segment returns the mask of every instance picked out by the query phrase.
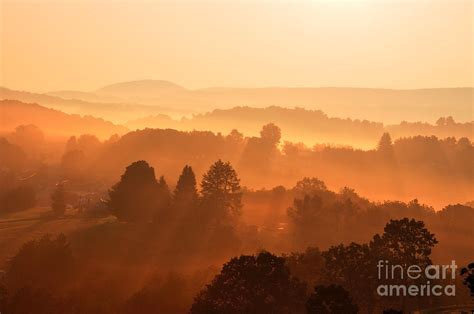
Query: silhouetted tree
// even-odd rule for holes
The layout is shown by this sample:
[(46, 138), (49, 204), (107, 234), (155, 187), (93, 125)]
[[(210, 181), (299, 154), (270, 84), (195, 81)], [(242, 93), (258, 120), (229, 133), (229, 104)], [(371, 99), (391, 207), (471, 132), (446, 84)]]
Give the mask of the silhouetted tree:
[(377, 146), (377, 151), (380, 155), (382, 157), (382, 161), (385, 162), (392, 163), (395, 159), (394, 147), (392, 141), (391, 137), (389, 133), (384, 133), (380, 139)]
[(319, 285), (314, 288), (314, 292), (310, 296), (306, 304), (307, 312), (309, 314), (332, 314), (336, 313), (353, 314), (358, 313), (358, 307), (353, 303), (351, 298), (349, 294), (343, 287), (336, 285), (323, 286)]
[(188, 204), (192, 204), (196, 202), (198, 198), (198, 194), (197, 192), (195, 175), (191, 167), (186, 165), (183, 169), (181, 174), (178, 180), (174, 193), (174, 202), (176, 203), (188, 205)]
[(79, 146), (78, 145), (76, 136), (71, 136), (66, 143), (65, 148), (65, 153), (75, 150), (79, 150)]
[(161, 188), (156, 179), (153, 167), (150, 167), (146, 161), (141, 160), (133, 163), (126, 168), (125, 173), (121, 176), (121, 180), (109, 190), (109, 198), (108, 205), (114, 215), (120, 220), (133, 222), (142, 221), (146, 222), (152, 220), (157, 214), (160, 203), (160, 195), (164, 187), (164, 182), (161, 183)]
[(436, 125), (439, 126), (445, 126), (446, 122), (446, 118), (445, 117), (441, 117), (436, 121)]
[(44, 134), (40, 128), (35, 125), (29, 124), (31, 125), (21, 125), (15, 128), (15, 130), (9, 137), (9, 141), (14, 144), (17, 145), (30, 155), (37, 157), (41, 150), (44, 145)]
[(59, 216), (64, 214), (66, 210), (66, 198), (64, 184), (63, 182), (57, 184), (55, 189), (52, 195), (51, 196), (51, 206), (53, 210), (54, 213)]
[(346, 246), (342, 245), (334, 246), (322, 253), (326, 263), (325, 272), (325, 281), (339, 285), (348, 290), (358, 305), (368, 313), (372, 313), (375, 306), (376, 298), (375, 293), (378, 283), (376, 278), (374, 258), (367, 244), (360, 244), (352, 243)]
[(306, 177), (301, 180), (297, 182), (294, 188), (293, 188), (295, 192), (297, 197), (302, 198), (307, 195), (312, 196), (316, 195), (319, 191), (323, 191), (327, 190), (326, 184), (322, 181), (317, 178), (312, 178)]
[[(371, 255), (377, 258), (373, 262), (378, 260), (387, 261), (392, 265), (400, 265), (405, 269), (413, 265), (418, 265), (422, 270), (432, 263), (430, 256), (433, 248), (438, 242), (433, 234), (426, 228), (423, 221), (418, 221), (414, 219), (403, 218), (398, 220), (391, 220), (387, 223), (381, 236), (376, 234), (370, 243)], [(393, 297), (395, 298), (384, 298), (386, 304), (396, 308), (406, 309), (407, 299)], [(390, 278), (390, 284), (408, 284), (413, 279), (403, 278)], [(424, 298), (417, 298), (411, 301), (418, 302), (425, 302)], [(377, 266), (372, 266), (373, 270)]]
[(290, 275), (290, 271), (285, 265), (285, 259), (266, 252), (262, 252), (255, 256), (247, 256), (243, 255), (237, 258), (233, 258), (223, 266), (222, 270), (205, 289), (200, 292), (196, 298), (190, 312), (194, 314), (201, 313), (227, 313), (231, 314), (244, 313), (299, 313), (304, 309), (306, 285)]
[(279, 127), (272, 123), (264, 125), (260, 133), (260, 137), (254, 137), (248, 138), (240, 160), (240, 168), (244, 169), (245, 172), (248, 177), (253, 177), (266, 176), (272, 172), (274, 163), (279, 155), (278, 145), (281, 137), (281, 131)]
[(321, 282), (324, 270), (325, 265), (325, 261), (319, 249), (313, 247), (309, 247), (302, 253), (292, 253), (285, 257), (286, 263), (290, 270), (292, 275), (293, 275), (302, 281), (308, 283), (310, 289), (315, 286), (317, 282)]
[(389, 260), (392, 264), (401, 265), (405, 267), (412, 265), (417, 265), (423, 268), (431, 264), (430, 256), (432, 249), (438, 242), (433, 234), (426, 229), (423, 221), (418, 221), (414, 219), (403, 218), (399, 220), (392, 220), (385, 226), (383, 235), (375, 235), (370, 245), (372, 250), (375, 250), (381, 259)]
[(446, 119), (446, 124), (447, 126), (454, 125), (455, 125), (455, 121), (453, 117), (452, 116), (448, 116)]
[(236, 172), (228, 161), (225, 163), (218, 159), (210, 168), (206, 174), (204, 174), (201, 184), (202, 203), (207, 209), (211, 208), (213, 218), (219, 221), (239, 216), (242, 205), (241, 201), (242, 195), (239, 179)]
[(173, 218), (177, 219), (180, 223), (179, 227), (184, 228), (183, 230), (179, 230), (177, 234), (182, 242), (183, 236), (188, 237), (188, 241), (195, 237), (190, 230), (196, 231), (196, 220), (202, 214), (197, 211), (199, 198), (196, 185), (195, 174), (190, 166), (186, 165), (182, 171), (173, 194), (172, 206)]
[(170, 214), (170, 208), (172, 196), (168, 185), (163, 175), (158, 181), (156, 195), (157, 202), (157, 206), (156, 211), (152, 219), (156, 222), (165, 222), (170, 219), (171, 219)]
[(241, 144), (243, 141), (243, 134), (238, 131), (239, 130), (233, 129), (226, 137), (226, 139), (230, 141), (232, 144), (237, 145)]
[(320, 226), (324, 224), (322, 201), (320, 197), (316, 195), (311, 196), (306, 194), (303, 199), (295, 198), (294, 201), (293, 206), (287, 209), (287, 214), (292, 224), (293, 234), (298, 245), (305, 247), (321, 232)]
[(474, 207), (458, 204), (453, 205), (449, 205), (445, 207), (440, 211), (437, 212), (437, 214), (443, 223), (445, 229), (452, 230), (456, 230), (457, 233), (462, 234), (472, 234), (472, 227), (474, 224)]
[(96, 153), (100, 147), (101, 143), (99, 139), (94, 135), (90, 134), (82, 134), (77, 140), (77, 149), (83, 151), (86, 156), (89, 156)]
[(461, 276), (464, 276), (463, 283), (469, 288), (471, 296), (473, 296), (474, 298), (474, 262), (472, 263), (470, 263), (467, 267), (463, 267), (460, 272)]
[(377, 146), (377, 150), (380, 152), (393, 152), (393, 145), (391, 137), (389, 133), (385, 132), (380, 139)]
[(64, 284), (69, 283), (74, 274), (75, 260), (65, 236), (62, 234), (53, 239), (50, 235), (44, 235), (41, 239), (28, 242), (23, 245), (19, 251), (10, 261), (7, 265), (5, 273), (5, 282), (8, 290), (12, 295), (19, 289), (23, 287), (30, 287), (33, 289), (46, 289), (52, 291), (58, 291)]
[(261, 131), (260, 132), (260, 137), (264, 142), (269, 144), (272, 146), (276, 146), (280, 142), (281, 136), (281, 130), (278, 126), (273, 123), (270, 123), (263, 126)]

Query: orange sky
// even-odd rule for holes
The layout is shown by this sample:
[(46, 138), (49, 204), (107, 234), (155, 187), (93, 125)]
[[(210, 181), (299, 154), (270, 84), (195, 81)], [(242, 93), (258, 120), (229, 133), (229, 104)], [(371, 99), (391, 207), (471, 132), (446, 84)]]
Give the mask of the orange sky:
[(1, 73), (0, 85), (16, 89), (43, 91), (66, 89), (89, 90), (115, 82), (142, 79), (164, 79), (192, 88), (215, 86), (346, 86), (407, 88), (473, 86), (473, 37), (474, 2), (469, 0), (357, 1), (264, 1), (260, 0), (246, 1), (157, 1), (71, 0), (67, 1), (1, 0)]

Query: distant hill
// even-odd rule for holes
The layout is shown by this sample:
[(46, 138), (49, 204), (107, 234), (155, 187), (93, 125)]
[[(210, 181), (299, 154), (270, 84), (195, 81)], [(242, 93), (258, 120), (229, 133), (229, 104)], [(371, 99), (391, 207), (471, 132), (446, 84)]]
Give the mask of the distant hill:
[(124, 99), (156, 98), (166, 95), (187, 91), (185, 88), (171, 82), (160, 80), (141, 80), (139, 81), (123, 82), (110, 85), (101, 88), (95, 91), (96, 94), (117, 97)]
[(167, 112), (174, 111), (174, 113), (181, 113), (181, 115), (187, 115), (211, 110), (215, 108), (220, 108), (219, 104), (209, 101), (195, 92), (170, 82), (161, 80), (143, 80), (139, 81), (135, 81), (118, 83), (103, 87), (95, 91), (94, 94), (102, 96), (119, 98), (126, 102), (131, 102), (151, 106), (159, 106), (174, 109)]
[(116, 97), (95, 94), (94, 92), (88, 92), (69, 90), (63, 90), (59, 91), (48, 92), (44, 95), (47, 95), (57, 97), (64, 99), (72, 99), (95, 103), (117, 103), (121, 101), (121, 99)]
[(228, 109), (236, 107), (245, 107), (264, 108), (274, 106), (289, 108), (299, 107), (309, 110), (321, 110), (329, 116), (381, 122), (388, 124), (396, 124), (402, 121), (434, 123), (439, 117), (451, 116), (457, 121), (467, 122), (473, 120), (474, 102), (474, 88), (442, 88), (407, 90), (332, 87), (324, 88), (293, 88), (279, 87), (257, 88), (210, 88), (190, 90), (170, 82), (154, 80), (143, 80), (109, 85), (92, 92), (71, 91), (53, 92), (45, 94), (36, 94), (0, 89), (0, 95), (7, 94), (3, 99), (15, 99), (26, 102), (34, 102), (70, 113), (90, 114), (120, 123), (152, 115), (165, 114), (175, 117), (188, 116), (192, 114), (209, 112), (215, 109)]
[(160, 114), (153, 116), (149, 116), (128, 121), (124, 125), (130, 129), (158, 128), (164, 129), (169, 128), (181, 130), (188, 128), (182, 122), (187, 120), (182, 119), (176, 120), (167, 115)]
[(101, 88), (92, 93), (104, 97), (112, 97), (128, 102), (178, 109), (182, 112), (193, 113), (210, 111), (216, 109), (227, 109), (239, 106), (261, 107), (277, 106), (293, 108), (298, 107), (321, 110), (331, 116), (346, 118), (364, 119), (394, 124), (403, 121), (410, 121), (433, 122), (441, 116), (452, 116), (458, 121), (468, 121), (472, 120), (474, 101), (474, 88), (440, 88), (407, 90), (333, 87), (313, 88), (314, 87), (300, 88), (274, 87), (260, 88), (229, 88), (219, 87), (189, 90), (168, 81), (148, 80), (137, 81), (118, 83)]
[(4, 87), (0, 87), (0, 99), (4, 100), (5, 99), (19, 100), (20, 101), (30, 103), (39, 103), (45, 105), (53, 106), (74, 107), (86, 106), (90, 104), (84, 100), (78, 99), (64, 99), (54, 96), (46, 94), (34, 93), (23, 91), (12, 90)]
[(104, 139), (109, 137), (114, 134), (123, 134), (129, 130), (122, 126), (114, 124), (108, 121), (90, 116), (83, 116), (72, 114), (67, 114), (57, 110), (46, 108), (37, 104), (31, 103), (25, 103), (14, 100), (0, 100), (0, 132), (9, 132), (19, 125), (32, 124), (37, 125), (46, 135), (61, 136), (67, 136), (83, 134), (93, 134)]
[[(48, 108), (56, 109), (70, 114), (90, 115), (103, 118), (110, 121), (121, 123), (136, 118), (163, 113), (172, 114), (179, 114), (178, 110), (157, 106), (151, 106), (139, 104), (128, 103), (121, 99), (113, 98), (109, 96), (101, 96), (86, 92), (72, 91), (53, 92), (45, 94), (25, 92), (26, 91), (18, 91), (0, 87), (0, 100), (10, 99), (11, 100), (17, 100), (27, 103), (36, 103)], [(182, 112), (181, 115), (186, 113)]]
[(357, 88), (335, 88), (217, 88), (197, 90), (195, 93), (210, 103), (219, 104), (229, 107), (240, 106), (263, 107), (271, 106), (294, 107), (303, 107), (307, 109), (319, 109), (332, 116), (372, 120), (387, 123), (397, 123), (401, 121), (414, 121), (433, 122), (441, 116), (453, 116), (456, 120), (463, 121), (472, 120), (474, 101), (474, 88), (447, 88), (404, 90)]

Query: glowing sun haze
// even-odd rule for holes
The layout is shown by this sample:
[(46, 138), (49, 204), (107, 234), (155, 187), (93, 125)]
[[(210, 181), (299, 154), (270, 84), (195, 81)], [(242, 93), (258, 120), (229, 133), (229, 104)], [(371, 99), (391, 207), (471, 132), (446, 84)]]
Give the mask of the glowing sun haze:
[(217, 86), (251, 87), (264, 86), (339, 86), (405, 88), (473, 86), (473, 1), (463, 1), (236, 1), (17, 1), (3, 0), (1, 4), (1, 76), (0, 85), (16, 89), (43, 91), (66, 89), (92, 90), (107, 84), (123, 81), (143, 79), (165, 79), (190, 88)]

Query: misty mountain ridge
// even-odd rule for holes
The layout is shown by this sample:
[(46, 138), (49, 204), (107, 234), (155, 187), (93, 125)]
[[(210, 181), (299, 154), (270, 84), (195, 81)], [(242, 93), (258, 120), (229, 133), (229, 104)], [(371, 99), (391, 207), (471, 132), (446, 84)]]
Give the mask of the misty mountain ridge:
[(182, 92), (187, 90), (183, 87), (171, 82), (162, 80), (141, 80), (137, 81), (133, 81), (117, 83), (105, 86), (95, 91), (94, 94), (133, 99), (136, 98), (154, 98), (161, 97), (166, 94)]
[[(179, 117), (208, 112), (215, 109), (229, 109), (234, 107), (245, 106), (261, 108), (276, 106), (293, 108), (298, 107), (321, 110), (331, 116), (376, 121), (393, 124), (402, 121), (434, 121), (443, 116), (452, 116), (457, 121), (472, 121), (474, 101), (474, 88), (439, 88), (404, 90), (388, 89), (327, 87), (315, 88), (307, 87), (297, 88), (275, 87), (253, 88), (239, 88), (215, 87), (191, 90), (168, 81), (158, 80), (141, 80), (108, 85), (91, 92), (73, 91), (62, 91), (43, 94), (34, 94), (34, 98), (23, 95), (13, 95), (11, 90), (1, 88), (0, 95), (4, 94), (5, 90), (10, 91), (9, 96), (2, 99), (15, 99), (27, 102), (35, 102), (71, 113), (77, 113), (81, 110), (119, 123), (152, 115), (163, 114)], [(127, 114), (120, 114), (121, 110)]]
[(129, 131), (123, 126), (114, 124), (103, 119), (90, 116), (82, 116), (74, 114), (67, 114), (57, 110), (48, 108), (32, 103), (25, 103), (15, 100), (0, 100), (0, 132), (10, 132), (20, 125), (28, 125), (32, 124), (38, 127), (49, 136), (56, 137), (69, 137), (72, 135), (93, 134), (100, 138), (105, 139), (115, 134), (123, 134)]
[[(313, 109), (303, 106), (236, 106), (218, 109), (219, 105), (209, 110), (202, 110), (191, 112), (184, 109), (128, 103), (117, 95), (100, 95), (93, 93), (66, 91), (47, 94), (39, 94), (15, 91), (0, 87), (0, 96), (4, 99), (15, 99), (27, 103), (35, 103), (70, 114), (90, 115), (123, 125), (130, 129), (157, 128), (170, 128), (178, 130), (200, 130), (228, 134), (233, 128), (247, 136), (258, 136), (262, 125), (273, 122), (283, 130), (283, 141), (300, 142), (310, 146), (320, 143), (347, 145), (367, 149), (373, 148), (383, 133), (388, 132), (395, 138), (418, 135), (435, 136), (442, 138), (450, 137), (474, 139), (474, 127), (472, 122), (464, 123), (458, 122), (472, 118), (472, 111), (465, 106), (470, 97), (464, 93), (474, 89), (439, 89), (404, 91), (391, 90), (324, 88), (319, 89), (305, 88), (295, 89), (277, 88), (273, 90), (283, 93), (287, 91), (301, 97), (312, 93), (316, 90), (321, 91), (320, 97), (327, 96), (327, 105), (336, 100), (327, 95), (357, 95), (371, 98), (374, 103), (379, 94), (396, 95), (411, 95), (415, 99), (424, 99), (428, 97), (424, 93), (447, 97), (451, 93), (457, 94), (459, 102), (458, 109), (470, 112), (460, 119), (453, 114), (454, 119), (450, 119), (436, 123), (440, 117), (448, 117), (452, 114), (436, 114), (436, 110), (429, 111), (433, 118), (427, 120), (431, 122), (403, 122), (410, 119), (401, 118), (395, 122), (390, 122), (367, 118), (361, 119), (356, 116), (347, 118), (349, 112), (342, 109), (349, 106), (353, 110), (359, 108), (359, 115), (369, 115), (375, 113), (385, 114), (384, 107), (379, 106), (368, 110), (372, 105), (363, 105), (356, 107), (347, 101), (344, 105), (333, 105), (332, 111), (345, 111), (338, 115), (318, 108)], [(159, 81), (137, 81), (110, 85), (100, 89), (109, 91), (120, 90), (137, 93), (148, 88), (155, 90), (155, 95), (161, 91), (163, 100), (172, 98), (176, 101), (183, 97), (190, 97), (194, 94), (225, 95), (242, 89), (224, 88), (215, 88), (191, 91), (169, 82)], [(268, 87), (261, 89), (248, 89), (240, 95), (247, 95), (249, 99), (260, 99), (254, 95), (262, 95), (262, 91), (268, 91)], [(425, 105), (417, 105), (418, 111), (421, 115), (428, 112)], [(57, 96), (85, 98), (91, 101), (61, 98)], [(450, 106), (441, 106), (442, 112), (449, 111)], [(401, 105), (389, 107), (387, 111), (394, 110)], [(395, 96), (385, 103), (394, 103)], [(102, 100), (102, 102), (91, 102), (94, 100)]]
[(160, 114), (164, 113), (173, 116), (181, 116), (190, 112), (177, 109), (133, 103), (128, 103), (124, 100), (113, 96), (102, 96), (92, 93), (76, 91), (59, 91), (43, 94), (12, 90), (4, 87), (0, 87), (0, 100), (16, 100), (27, 103), (36, 103), (49, 108), (58, 110), (70, 114), (91, 115), (118, 123), (122, 123), (134, 118)]

